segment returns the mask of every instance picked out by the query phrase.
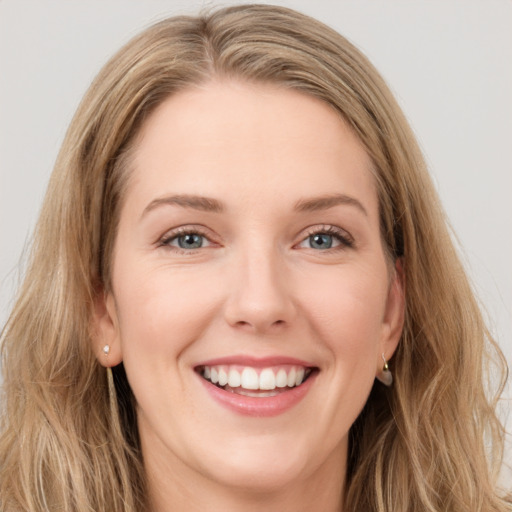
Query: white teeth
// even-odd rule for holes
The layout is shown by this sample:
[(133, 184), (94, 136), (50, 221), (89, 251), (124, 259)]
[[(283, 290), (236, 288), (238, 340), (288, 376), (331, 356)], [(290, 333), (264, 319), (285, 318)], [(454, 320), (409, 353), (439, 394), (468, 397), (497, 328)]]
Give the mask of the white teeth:
[(296, 384), (296, 372), (295, 368), (292, 368), (289, 373), (288, 375), (287, 382), (287, 386), (290, 387), (294, 387)]
[(305, 371), (305, 369), (303, 368), (299, 368), (297, 371), (295, 383), (297, 386), (301, 384), (304, 379)]
[(202, 377), (221, 387), (227, 386), (233, 389), (242, 389), (259, 392), (253, 396), (272, 396), (278, 393), (278, 390), (273, 394), (260, 393), (260, 391), (272, 391), (278, 388), (292, 388), (300, 385), (311, 372), (303, 367), (287, 365), (284, 367), (270, 368), (263, 368), (259, 372), (254, 368), (237, 366), (220, 365), (216, 366), (204, 366), (202, 370)]
[(219, 378), (218, 382), (219, 386), (225, 386), (228, 382), (228, 375), (225, 369), (224, 368), (220, 368), (219, 371), (218, 376), (219, 374)]
[(280, 369), (277, 374), (276, 377), (276, 387), (283, 388), (287, 386), (287, 375), (285, 370), (284, 369)]
[(249, 367), (245, 367), (243, 371), (241, 377), (241, 387), (246, 389), (255, 390), (259, 389), (259, 380), (258, 375), (255, 369)]
[(276, 378), (274, 372), (270, 368), (262, 369), (259, 379), (259, 388), (263, 390), (271, 390), (275, 389), (276, 385)]
[(228, 379), (228, 385), (233, 388), (239, 387), (241, 384), (241, 377), (239, 372), (235, 369), (231, 369), (229, 370)]

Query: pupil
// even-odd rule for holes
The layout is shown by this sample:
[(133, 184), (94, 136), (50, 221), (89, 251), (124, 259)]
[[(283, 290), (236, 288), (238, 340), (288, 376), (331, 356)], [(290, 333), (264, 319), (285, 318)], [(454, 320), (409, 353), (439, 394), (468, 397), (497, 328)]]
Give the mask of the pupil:
[(202, 237), (197, 234), (187, 234), (182, 236), (178, 238), (178, 243), (181, 248), (188, 248), (186, 249), (194, 248), (198, 248), (202, 246)]
[(317, 234), (310, 237), (311, 246), (314, 248), (324, 249), (328, 249), (332, 247), (332, 237), (331, 235), (323, 234)]

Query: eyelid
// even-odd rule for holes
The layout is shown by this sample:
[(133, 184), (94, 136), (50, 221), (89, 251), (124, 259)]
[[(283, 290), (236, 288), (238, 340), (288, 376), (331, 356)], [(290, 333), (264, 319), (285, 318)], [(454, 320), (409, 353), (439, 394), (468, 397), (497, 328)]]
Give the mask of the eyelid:
[(340, 245), (320, 252), (326, 252), (355, 247), (355, 241), (352, 235), (344, 229), (334, 225), (328, 225), (324, 224), (322, 225), (316, 225), (308, 227), (300, 236), (300, 242), (295, 246), (299, 246), (310, 237), (317, 234), (325, 234), (333, 236), (340, 242)]
[[(209, 247), (216, 244), (213, 234), (210, 230), (203, 226), (199, 225), (183, 225), (169, 230), (157, 240), (157, 246), (168, 248), (180, 252), (180, 251), (189, 253), (193, 251)], [(175, 246), (170, 245), (170, 242), (179, 237), (189, 234), (197, 234), (205, 238), (209, 243), (206, 247), (202, 247), (197, 249), (191, 249), (185, 250)]]

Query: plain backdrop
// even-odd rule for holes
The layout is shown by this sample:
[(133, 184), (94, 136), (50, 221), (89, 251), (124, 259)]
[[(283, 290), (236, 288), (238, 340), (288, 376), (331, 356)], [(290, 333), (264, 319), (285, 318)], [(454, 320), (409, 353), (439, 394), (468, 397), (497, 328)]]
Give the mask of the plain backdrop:
[[(462, 257), (489, 317), (490, 325), (511, 365), (512, 358), (512, 2), (508, 0), (284, 0), (271, 2), (297, 9), (327, 23), (347, 37), (366, 53), (389, 83), (410, 121), (424, 151), (432, 174), (457, 237)], [(50, 172), (67, 126), (79, 101), (95, 74), (111, 54), (140, 30), (163, 17), (179, 13), (196, 13), (200, 8), (231, 4), (236, 2), (137, 0), (89, 0), (85, 2), (71, 2), (67, 0), (0, 0), (0, 326), (6, 321), (20, 273), (19, 258), (31, 237)], [(503, 401), (503, 414), (511, 407)], [(508, 422), (508, 430), (512, 431), (512, 417)], [(512, 462), (510, 447), (507, 461)]]

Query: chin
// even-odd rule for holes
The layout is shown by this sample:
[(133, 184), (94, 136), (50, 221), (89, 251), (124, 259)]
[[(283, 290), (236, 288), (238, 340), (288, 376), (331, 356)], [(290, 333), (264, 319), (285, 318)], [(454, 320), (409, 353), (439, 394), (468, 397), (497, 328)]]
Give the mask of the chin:
[[(281, 491), (286, 487), (306, 478), (314, 471), (315, 464), (311, 464), (311, 455), (303, 450), (298, 442), (292, 442), (291, 438), (270, 440), (264, 436), (253, 443), (243, 442), (231, 444), (229, 452), (224, 454), (221, 461), (217, 460), (214, 467), (209, 463), (211, 476), (220, 483), (244, 492), (259, 493), (271, 493), (275, 491)], [(305, 463), (309, 460), (310, 464)]]
[(255, 463), (251, 464), (246, 461), (242, 463), (230, 465), (221, 475), (217, 475), (219, 483), (225, 486), (250, 494), (270, 494), (274, 492), (281, 491), (285, 488), (294, 484), (303, 479), (307, 476), (303, 468), (292, 467), (288, 464), (282, 464), (272, 460), (268, 460), (263, 463)]

